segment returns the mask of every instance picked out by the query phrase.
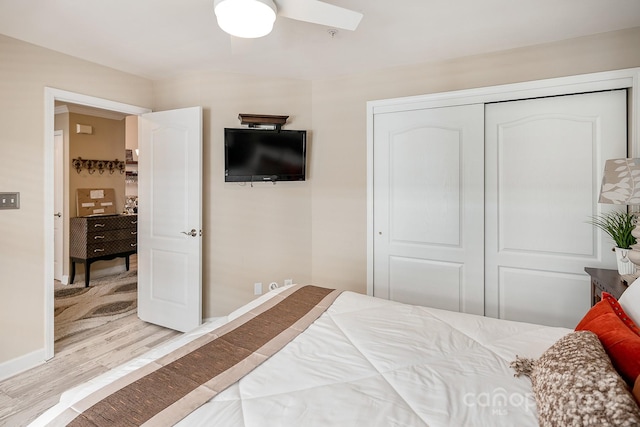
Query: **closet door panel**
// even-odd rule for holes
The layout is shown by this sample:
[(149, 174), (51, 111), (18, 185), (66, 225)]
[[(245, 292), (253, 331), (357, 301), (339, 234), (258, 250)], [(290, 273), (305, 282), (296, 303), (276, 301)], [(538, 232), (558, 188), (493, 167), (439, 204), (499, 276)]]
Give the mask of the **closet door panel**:
[(597, 138), (593, 133), (596, 128), (595, 118), (569, 115), (558, 116), (545, 114), (502, 124), (498, 128), (497, 142), (499, 205), (499, 251), (526, 251), (531, 253), (593, 256), (592, 234), (585, 222), (590, 216), (592, 211), (594, 169)]
[[(527, 269), (509, 268), (501, 268), (499, 272), (500, 298), (499, 304), (500, 310), (498, 318), (508, 319), (540, 324), (568, 325), (574, 328), (577, 323), (575, 313), (581, 312), (584, 316), (584, 298), (556, 298), (558, 289), (562, 289), (564, 293), (583, 296), (585, 285), (583, 274), (571, 274)], [(540, 314), (544, 312), (544, 319)]]
[(461, 210), (460, 167), (461, 137), (458, 129), (420, 128), (396, 132), (390, 140), (389, 151), (390, 156), (389, 199), (391, 214), (390, 240), (397, 242), (408, 242), (431, 245), (438, 244), (460, 246), (460, 214)]
[(484, 155), (483, 142), (484, 108), (481, 104), (468, 106), (406, 111), (376, 115), (374, 123), (374, 281), (373, 292), (375, 296), (421, 305), (480, 314), (484, 314), (483, 173)]
[(590, 293), (589, 279), (584, 270), (585, 266), (615, 268), (615, 260), (611, 251), (612, 244), (588, 222), (593, 215), (613, 208), (597, 203), (604, 162), (611, 158), (626, 157), (626, 91), (615, 91), (500, 103), (486, 105), (486, 208), (485, 291), (487, 315), (512, 320), (531, 321), (552, 325), (574, 327), (589, 307)]
[(462, 295), (462, 285), (464, 265), (460, 263), (435, 261), (405, 257), (390, 257), (390, 279), (391, 283), (389, 299), (403, 303), (430, 306), (453, 311), (460, 311), (460, 302)]

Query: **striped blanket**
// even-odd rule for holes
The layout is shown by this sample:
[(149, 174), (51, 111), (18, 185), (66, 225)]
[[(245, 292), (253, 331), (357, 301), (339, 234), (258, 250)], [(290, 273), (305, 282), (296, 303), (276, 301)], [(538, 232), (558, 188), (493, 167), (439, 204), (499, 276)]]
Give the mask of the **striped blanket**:
[(341, 291), (307, 285), (293, 287), (284, 291), (242, 316), (199, 338), (146, 366), (125, 376), (81, 400), (54, 419), (49, 425), (92, 426), (140, 426), (173, 425), (226, 388), (240, 379), (282, 348), (315, 321), (333, 302)]

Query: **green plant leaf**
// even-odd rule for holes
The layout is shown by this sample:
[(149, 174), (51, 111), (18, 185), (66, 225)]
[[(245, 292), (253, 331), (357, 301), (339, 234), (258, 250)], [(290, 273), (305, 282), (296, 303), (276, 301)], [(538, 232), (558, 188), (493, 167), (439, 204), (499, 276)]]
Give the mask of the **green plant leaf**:
[(595, 216), (589, 222), (609, 235), (613, 240), (618, 248), (628, 249), (637, 242), (631, 233), (635, 226), (635, 215), (631, 213), (618, 211), (608, 213)]

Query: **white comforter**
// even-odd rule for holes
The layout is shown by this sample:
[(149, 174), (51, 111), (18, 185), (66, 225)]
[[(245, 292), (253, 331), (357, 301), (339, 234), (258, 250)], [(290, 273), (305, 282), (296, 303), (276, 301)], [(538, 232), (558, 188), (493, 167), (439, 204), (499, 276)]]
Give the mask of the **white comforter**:
[[(516, 426), (538, 426), (529, 378), (515, 378), (509, 363), (518, 355), (535, 358), (570, 330), (501, 320), (397, 303), (345, 291), (315, 323), (283, 349), (246, 376), (184, 419), (180, 426), (244, 426), (251, 427), (274, 426)], [(34, 426), (44, 425), (54, 416), (94, 390), (111, 381), (238, 316), (267, 298), (268, 294), (222, 319), (211, 322), (121, 367), (64, 394), (59, 403), (34, 422)]]

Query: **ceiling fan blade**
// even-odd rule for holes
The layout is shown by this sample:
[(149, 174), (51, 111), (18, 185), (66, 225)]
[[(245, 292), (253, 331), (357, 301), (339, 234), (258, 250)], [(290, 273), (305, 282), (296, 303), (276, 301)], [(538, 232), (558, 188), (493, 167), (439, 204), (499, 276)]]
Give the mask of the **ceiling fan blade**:
[(302, 21), (314, 23), (331, 27), (349, 30), (353, 31), (357, 28), (363, 16), (362, 13), (347, 9), (317, 0), (275, 0), (277, 7), (279, 16)]

